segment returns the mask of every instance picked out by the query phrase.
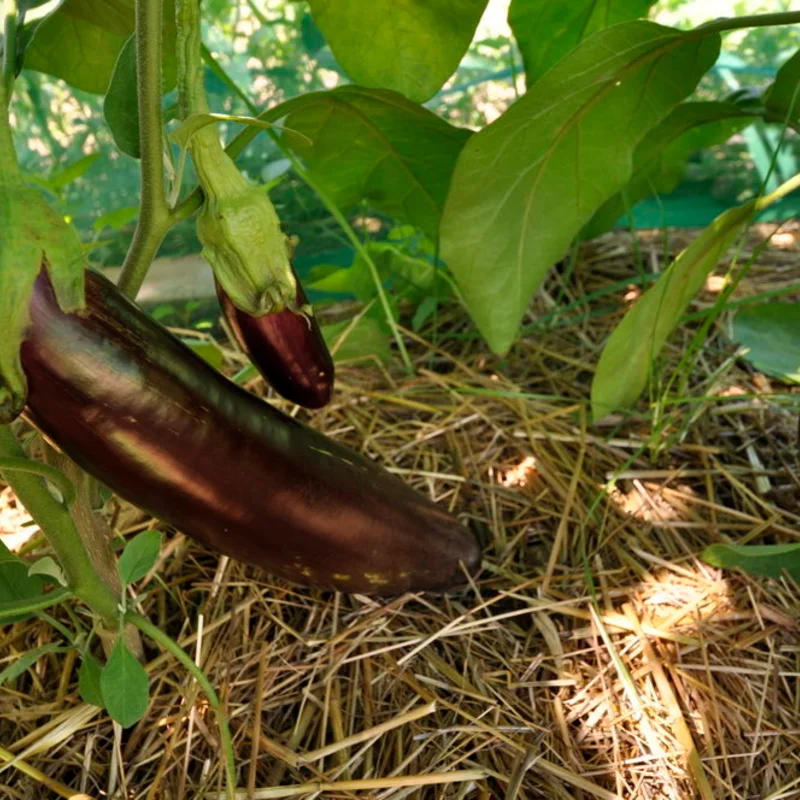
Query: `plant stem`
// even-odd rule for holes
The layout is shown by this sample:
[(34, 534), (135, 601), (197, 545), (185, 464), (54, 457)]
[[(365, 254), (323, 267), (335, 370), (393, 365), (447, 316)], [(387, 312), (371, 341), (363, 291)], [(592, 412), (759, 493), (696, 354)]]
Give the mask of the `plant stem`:
[(62, 496), (63, 502), (67, 507), (71, 506), (75, 498), (75, 488), (71, 481), (59, 470), (24, 457), (6, 456), (0, 458), (0, 475), (5, 475), (6, 472), (19, 472), (37, 475), (46, 479), (58, 489)]
[(141, 192), (141, 207), (134, 236), (124, 262), (119, 283), (120, 290), (132, 298), (136, 296), (164, 237), (174, 221), (166, 201), (163, 165), (163, 135), (161, 105), (162, 83), (162, 0), (136, 0), (136, 47), (139, 124)]
[(130, 623), (159, 644), (176, 658), (193, 676), (197, 681), (215, 712), (220, 731), (221, 746), (224, 754), (226, 778), (226, 794), (231, 800), (235, 799), (236, 774), (235, 769), (235, 755), (227, 715), (221, 701), (209, 680), (201, 669), (183, 649), (175, 641), (159, 628), (140, 615), (129, 611), (124, 616), (124, 621)]
[(16, 36), (19, 16), (17, 0), (4, 0), (4, 36), (3, 43), (4, 49), (2, 67), (2, 86), (10, 100), (15, 74), (17, 46), (17, 40)]
[(749, 15), (732, 18), (722, 18), (714, 20), (699, 26), (686, 35), (695, 38), (695, 34), (702, 37), (712, 33), (720, 33), (743, 28), (790, 25), (800, 23), (800, 12), (780, 12), (776, 13)]
[(19, 601), (12, 601), (0, 604), (0, 623), (4, 623), (7, 619), (12, 619), (18, 616), (36, 612), (40, 612), (57, 604), (73, 596), (72, 590), (67, 588), (62, 587), (37, 597)]
[[(118, 624), (118, 598), (102, 581), (96, 571), (67, 508), (53, 497), (43, 479), (35, 475), (10, 470), (5, 477), (9, 485), (44, 533), (55, 551), (73, 593), (99, 615), (109, 627), (116, 628)], [(25, 459), (25, 453), (8, 426), (0, 426), (0, 458)]]

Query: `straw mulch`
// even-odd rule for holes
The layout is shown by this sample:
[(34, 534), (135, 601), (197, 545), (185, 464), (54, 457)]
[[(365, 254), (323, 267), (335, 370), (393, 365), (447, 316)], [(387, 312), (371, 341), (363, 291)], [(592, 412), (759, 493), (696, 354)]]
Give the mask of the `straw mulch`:
[[(485, 566), (468, 589), (445, 596), (419, 595), (383, 600), (299, 588), (212, 554), (176, 535), (170, 537), (153, 580), (140, 587), (139, 609), (193, 654), (227, 703), (238, 758), (240, 797), (409, 798), (800, 798), (800, 589), (788, 580), (755, 579), (709, 567), (698, 556), (712, 542), (791, 542), (799, 539), (797, 396), (738, 361), (718, 325), (701, 352), (683, 358), (699, 322), (690, 322), (671, 340), (658, 373), (664, 403), (640, 406), (642, 414), (590, 427), (584, 414), (589, 382), (602, 343), (636, 292), (636, 258), (650, 271), (662, 264), (662, 235), (643, 236), (634, 250), (627, 234), (614, 234), (585, 246), (571, 273), (561, 264), (535, 301), (524, 338), (503, 361), (490, 355), (460, 311), (448, 309), (419, 337), (408, 333), (417, 373), (412, 377), (368, 363), (340, 367), (335, 403), (311, 417), (312, 424), (371, 455), (463, 518), (485, 543)], [(223, 770), (214, 718), (196, 684), (175, 661), (146, 646), (152, 698), (146, 719), (120, 735), (102, 712), (79, 702), (73, 655), (49, 654), (0, 691), (0, 798), (65, 797), (166, 799), (220, 797)], [(800, 238), (796, 230), (764, 250), (734, 297), (785, 287), (800, 278)], [(45, 621), (9, 625), (0, 635), (0, 669), (21, 653), (61, 638)], [(117, 528), (126, 535), (154, 523), (123, 506)], [(78, 608), (53, 612), (64, 625), (86, 624)], [(708, 308), (716, 296), (708, 290), (691, 311)], [(6, 492), (5, 528), (16, 507)], [(684, 231), (669, 243), (675, 249), (689, 238)], [(763, 229), (755, 229), (748, 246), (756, 247)]]

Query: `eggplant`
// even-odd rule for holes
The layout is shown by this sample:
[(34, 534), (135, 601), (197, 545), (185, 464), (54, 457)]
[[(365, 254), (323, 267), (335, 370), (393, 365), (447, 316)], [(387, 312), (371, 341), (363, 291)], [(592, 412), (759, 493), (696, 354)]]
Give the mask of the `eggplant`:
[(334, 364), (314, 314), (306, 311), (310, 306), (301, 285), (297, 279), (296, 305), (300, 311), (288, 309), (255, 317), (237, 308), (222, 287), (216, 281), (217, 294), (223, 312), (239, 345), (269, 384), (283, 397), (299, 405), (313, 409), (323, 408), (330, 400), (334, 381)]
[(297, 582), (351, 592), (391, 595), (407, 591), (443, 590), (457, 586), (479, 564), (480, 552), (473, 535), (450, 515), (378, 465), (290, 417), (226, 379), (97, 273), (86, 271), (86, 310), (74, 315), (60, 311), (45, 271), (38, 276), (30, 306), (31, 323), (21, 349), (21, 362), (30, 386), (24, 417), (73, 460), (124, 499), (219, 552)]

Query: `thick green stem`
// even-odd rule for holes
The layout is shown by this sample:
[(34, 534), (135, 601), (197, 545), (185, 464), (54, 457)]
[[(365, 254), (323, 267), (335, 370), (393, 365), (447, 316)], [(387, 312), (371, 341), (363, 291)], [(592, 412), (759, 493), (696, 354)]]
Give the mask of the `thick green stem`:
[(17, 41), (17, 31), (19, 16), (17, 0), (4, 0), (4, 38), (3, 43), (4, 49), (2, 67), (2, 83), (6, 93), (10, 97), (14, 81), (16, 63)]
[(200, 668), (182, 648), (170, 637), (159, 628), (151, 623), (145, 618), (133, 612), (126, 612), (123, 620), (135, 626), (143, 633), (159, 644), (176, 658), (193, 676), (197, 681), (208, 700), (215, 713), (219, 727), (221, 744), (224, 756), (226, 779), (226, 793), (229, 800), (234, 800), (236, 783), (235, 756), (232, 739), (227, 717), (223, 704), (209, 680)]
[(705, 36), (714, 33), (722, 33), (733, 30), (745, 28), (791, 25), (800, 23), (800, 12), (781, 12), (777, 13), (749, 15), (732, 18), (722, 18), (711, 21), (686, 34), (692, 38)]
[[(71, 590), (111, 627), (117, 627), (119, 617), (117, 596), (106, 586), (96, 572), (66, 505), (56, 500), (41, 477), (22, 472), (9, 470), (4, 477), (18, 498), (32, 516), (47, 538), (56, 553)], [(25, 453), (8, 426), (0, 426), (0, 458), (25, 459)]]
[(141, 195), (140, 213), (132, 242), (125, 259), (118, 287), (131, 298), (136, 296), (164, 237), (174, 221), (166, 201), (163, 165), (163, 135), (161, 105), (162, 87), (162, 0), (136, 0), (136, 35), (137, 85), (139, 120)]
[(71, 506), (75, 498), (75, 488), (71, 481), (59, 470), (24, 457), (20, 458), (11, 456), (0, 456), (0, 474), (4, 475), (8, 472), (19, 472), (36, 475), (45, 478), (57, 488), (62, 496), (63, 502), (67, 507)]

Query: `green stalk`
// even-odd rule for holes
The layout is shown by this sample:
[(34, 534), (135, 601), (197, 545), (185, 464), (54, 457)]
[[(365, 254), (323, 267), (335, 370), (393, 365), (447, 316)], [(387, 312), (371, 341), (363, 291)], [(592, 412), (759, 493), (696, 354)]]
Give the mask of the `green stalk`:
[(19, 15), (17, 0), (4, 0), (4, 50), (2, 68), (2, 86), (9, 98), (13, 87), (16, 62), (17, 40), (17, 31)]
[(57, 488), (62, 496), (64, 505), (71, 507), (76, 495), (75, 488), (71, 481), (59, 470), (24, 457), (5, 456), (0, 458), (0, 475), (4, 475), (8, 472), (19, 472), (36, 475), (45, 478)]
[(119, 283), (120, 290), (134, 299), (162, 242), (174, 220), (166, 201), (163, 165), (163, 134), (161, 106), (162, 82), (162, 0), (136, 0), (136, 30), (137, 90), (139, 117), (141, 197), (140, 212), (134, 236), (124, 262)]
[(226, 782), (226, 794), (229, 800), (235, 800), (236, 775), (235, 766), (235, 754), (226, 712), (220, 699), (206, 675), (184, 650), (170, 637), (159, 628), (140, 615), (129, 611), (124, 614), (124, 621), (133, 625), (160, 645), (177, 659), (194, 677), (214, 710), (218, 723), (225, 764)]
[[(44, 533), (54, 550), (73, 593), (99, 615), (109, 627), (117, 628), (119, 619), (118, 598), (102, 581), (96, 572), (66, 505), (56, 500), (41, 477), (15, 470), (7, 470), (4, 475), (9, 485)], [(9, 426), (0, 426), (0, 458), (25, 459), (26, 455)]]

